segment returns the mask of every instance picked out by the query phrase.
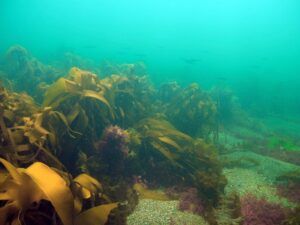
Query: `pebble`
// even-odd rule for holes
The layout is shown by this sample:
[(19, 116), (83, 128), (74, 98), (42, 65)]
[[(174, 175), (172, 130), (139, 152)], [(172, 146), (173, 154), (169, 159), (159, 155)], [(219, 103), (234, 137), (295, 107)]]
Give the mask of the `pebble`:
[[(202, 217), (200, 216), (185, 212), (182, 212), (177, 209), (178, 201), (164, 201), (145, 199), (141, 199), (138, 205), (135, 210), (127, 219), (127, 224), (130, 225), (174, 225), (208, 225)], [(171, 221), (174, 222), (176, 223), (171, 223)]]

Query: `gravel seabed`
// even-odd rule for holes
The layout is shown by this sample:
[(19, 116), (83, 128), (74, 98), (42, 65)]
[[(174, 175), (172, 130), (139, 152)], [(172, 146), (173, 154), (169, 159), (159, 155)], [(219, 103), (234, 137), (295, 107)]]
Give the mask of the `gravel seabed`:
[[(177, 225), (208, 225), (202, 217), (200, 216), (185, 212), (182, 212), (177, 209), (178, 201), (162, 201), (146, 199), (141, 199), (138, 205), (135, 210), (127, 219), (127, 224), (130, 225), (168, 225), (172, 224)], [(176, 223), (171, 223), (171, 221), (174, 222)]]
[(293, 164), (288, 163), (266, 156), (261, 155), (251, 152), (240, 152), (236, 152), (225, 155), (227, 158), (243, 162), (243, 159), (251, 159), (257, 163), (250, 166), (246, 164), (246, 160), (244, 165), (238, 165), (241, 167), (227, 168), (223, 169), (223, 172), (227, 179), (228, 183), (225, 189), (225, 193), (229, 193), (234, 191), (239, 193), (240, 196), (242, 196), (249, 193), (256, 196), (258, 198), (266, 198), (268, 201), (280, 204), (287, 207), (295, 207), (295, 204), (291, 203), (288, 199), (278, 196), (276, 185), (276, 181), (277, 177), (281, 176), (287, 173), (295, 171), (300, 170), (300, 167)]
[[(277, 177), (285, 173), (299, 169), (299, 167), (294, 165), (250, 152), (237, 152), (226, 155), (233, 159), (237, 159), (245, 157), (254, 159), (258, 161), (258, 165), (247, 168), (242, 168), (238, 167), (232, 168), (224, 168), (223, 173), (228, 178), (228, 183), (225, 189), (225, 193), (238, 192), (242, 196), (248, 193), (254, 194), (257, 198), (265, 198), (270, 201), (281, 204), (288, 207), (294, 207), (294, 205), (284, 198), (278, 196), (274, 185), (273, 184)], [(185, 212), (182, 212), (177, 209), (178, 201), (164, 201), (145, 199), (141, 199), (135, 210), (128, 218), (128, 225), (208, 225), (208, 223), (200, 216)]]

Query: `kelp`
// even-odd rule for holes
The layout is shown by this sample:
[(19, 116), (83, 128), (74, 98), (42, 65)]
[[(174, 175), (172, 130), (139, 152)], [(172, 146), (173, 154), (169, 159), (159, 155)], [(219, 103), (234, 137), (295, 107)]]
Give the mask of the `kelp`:
[(59, 70), (57, 70), (51, 66), (45, 65), (30, 55), (30, 54), (24, 47), (17, 45), (9, 48), (4, 58), (3, 63), (3, 67), (5, 78), (9, 78), (13, 77), (11, 84), (14, 90), (19, 91), (24, 91), (28, 93), (32, 96), (38, 101), (40, 101), (42, 97), (37, 89), (39, 84), (43, 82), (46, 83), (50, 83), (54, 81), (57, 76), (61, 75)]
[(50, 86), (45, 95), (45, 98), (43, 104), (45, 106), (51, 106), (55, 108), (65, 101), (75, 96), (79, 98), (79, 99), (84, 98), (92, 98), (99, 101), (105, 105), (110, 109), (110, 105), (104, 96), (105, 92), (104, 86), (101, 86), (96, 75), (89, 72), (81, 70), (75, 67), (73, 67), (70, 71), (66, 78), (61, 78), (57, 80), (54, 84)]
[(229, 125), (230, 122), (234, 122), (235, 121), (239, 118), (237, 114), (238, 114), (241, 109), (238, 103), (236, 98), (233, 93), (233, 92), (230, 88), (221, 86), (216, 86), (215, 88), (214, 86), (210, 92), (210, 94), (212, 98), (215, 102), (217, 107), (217, 117), (218, 121), (222, 126)]
[(75, 225), (104, 225), (108, 219), (109, 213), (118, 206), (116, 203), (110, 203), (112, 204), (101, 205), (90, 209), (82, 213), (77, 217), (75, 221)]
[(34, 113), (38, 111), (38, 106), (30, 96), (24, 93), (18, 93), (10, 91), (1, 86), (0, 87), (0, 107), (3, 112), (2, 114), (6, 124), (9, 126), (14, 126), (19, 124), (22, 123), (22, 118), (26, 116), (30, 116)]
[(140, 134), (144, 142), (142, 145), (151, 146), (158, 151), (162, 155), (169, 160), (170, 160), (176, 164), (177, 152), (182, 152), (183, 148), (181, 145), (187, 144), (192, 141), (192, 138), (185, 134), (175, 129), (172, 124), (165, 120), (154, 118), (148, 118), (139, 122), (135, 127), (135, 128)]
[(43, 104), (44, 107), (49, 106), (65, 115), (69, 124), (72, 129), (83, 134), (87, 132), (100, 134), (105, 124), (108, 124), (110, 120), (114, 120), (114, 113), (112, 108), (106, 97), (107, 88), (101, 84), (97, 76), (87, 71), (84, 71), (77, 68), (72, 68), (66, 77), (58, 79), (55, 83), (50, 86), (46, 92)]
[(172, 101), (174, 98), (174, 96), (178, 96), (178, 95), (182, 90), (180, 85), (175, 81), (171, 82), (163, 83), (158, 89), (158, 95), (157, 95), (161, 102), (162, 101), (164, 103), (168, 103)]
[[(177, 128), (181, 131), (190, 135), (194, 137), (206, 137), (216, 129), (216, 118), (217, 108), (215, 102), (210, 98), (209, 94), (201, 89), (198, 84), (194, 83), (187, 87), (179, 90), (176, 87), (176, 92), (171, 92), (175, 94), (168, 104), (166, 101), (165, 113), (168, 117), (168, 118), (174, 125)], [(165, 92), (164, 95), (168, 95)]]
[(103, 61), (100, 66), (101, 74), (106, 77), (116, 74), (127, 77), (130, 76), (145, 76), (147, 73), (145, 64), (142, 62), (131, 63), (117, 64), (107, 61)]
[(127, 128), (134, 125), (137, 121), (150, 115), (154, 110), (154, 98), (155, 92), (154, 88), (147, 78), (146, 76), (123, 76), (114, 74), (102, 80), (101, 79), (101, 83), (106, 86), (108, 90), (107, 92), (108, 98), (112, 105), (113, 105), (116, 116), (115, 122), (124, 128)]
[(54, 65), (65, 73), (67, 73), (68, 72), (70, 68), (75, 67), (82, 68), (80, 69), (89, 70), (99, 74), (99, 69), (97, 64), (92, 60), (82, 57), (73, 52), (65, 52), (57, 58), (57, 61), (55, 61)]
[[(100, 137), (103, 130), (110, 122), (114, 120), (115, 114), (112, 106), (107, 97), (108, 88), (100, 82), (100, 79), (94, 74), (90, 72), (81, 70), (75, 67), (70, 70), (67, 76), (59, 79), (48, 88), (46, 92), (43, 104), (44, 107), (50, 107), (59, 115), (63, 115), (64, 117), (63, 123), (60, 123), (60, 128), (54, 123), (50, 123), (47, 129), (58, 135), (52, 135), (50, 140), (52, 145), (56, 143), (58, 144), (54, 146), (55, 151), (65, 165), (71, 170), (75, 170), (74, 166), (79, 159), (79, 153), (82, 152), (89, 155), (93, 149), (93, 143)], [(67, 147), (70, 151), (63, 151), (62, 146)]]
[[(0, 184), (0, 199), (3, 203), (0, 209), (0, 225), (15, 224), (23, 224), (22, 218), (24, 217), (23, 213), (33, 204), (37, 204), (43, 200), (49, 201), (54, 208), (57, 214), (52, 219), (52, 224), (57, 224), (57, 221), (61, 221), (63, 225), (105, 224), (108, 218), (110, 211), (118, 207), (118, 203), (111, 203), (98, 206), (86, 210), (82, 208), (74, 207), (79, 204), (74, 201), (80, 202), (84, 199), (89, 199), (91, 196), (100, 191), (100, 183), (93, 178), (85, 174), (78, 177), (72, 181), (69, 177), (66, 181), (66, 176), (63, 177), (58, 173), (43, 163), (37, 162), (25, 169), (21, 168), (16, 168), (6, 160), (0, 158), (0, 161), (7, 170), (9, 174), (3, 183)], [(71, 188), (76, 186), (77, 189)]]
[[(42, 106), (38, 108), (31, 99), (23, 97), (24, 101), (16, 101), (21, 94), (7, 95), (6, 91), (0, 92), (0, 98), (4, 99), (0, 118), (1, 132), (1, 137), (5, 136), (6, 143), (1, 143), (1, 156), (17, 167), (42, 168), (45, 174), (57, 174), (56, 178), (62, 182), (59, 177), (65, 181), (64, 187), (71, 192), (73, 202), (72, 215), (83, 212), (77, 221), (84, 221), (88, 224), (97, 220), (113, 222), (123, 224), (122, 218), (132, 212), (137, 203), (138, 199), (136, 192), (132, 186), (132, 179), (134, 175), (141, 175), (155, 187), (162, 185), (166, 187), (177, 185), (197, 188), (200, 196), (208, 205), (216, 206), (227, 180), (221, 175), (222, 170), (214, 147), (195, 137), (205, 137), (214, 130), (215, 106), (208, 94), (195, 85), (183, 89), (173, 84), (169, 89), (156, 91), (146, 76), (136, 76), (134, 71), (122, 71), (117, 75), (110, 75), (101, 80), (96, 74), (73, 67), (66, 76), (60, 78), (51, 84), (41, 83), (41, 89), (46, 90)], [(63, 216), (55, 202), (49, 196), (41, 195), (38, 199), (39, 205), (34, 209), (34, 202), (29, 202), (22, 213), (30, 212), (37, 215), (45, 209), (51, 211), (51, 215), (57, 219), (55, 224), (66, 223), (68, 216)], [(32, 185), (36, 185), (36, 181), (43, 185), (47, 182), (40, 178), (40, 173), (31, 175), (39, 177), (32, 180), (26, 169), (16, 169), (26, 176)], [(101, 183), (86, 174), (82, 174), (72, 180), (67, 171), (74, 175), (83, 172), (91, 172)], [(158, 196), (153, 191), (146, 189), (139, 189), (146, 196)], [(121, 210), (112, 202), (127, 201)], [(111, 217), (107, 215), (106, 211), (112, 211)], [(101, 203), (112, 203), (105, 206)], [(36, 187), (38, 193), (41, 188)], [(66, 213), (71, 209), (65, 209)]]
[(62, 152), (63, 140), (68, 137), (72, 139), (81, 136), (81, 133), (75, 131), (71, 129), (68, 122), (66, 117), (61, 113), (57, 111), (53, 111), (51, 107), (45, 107), (41, 112), (34, 114), (31, 118), (27, 117), (24, 118), (25, 125), (18, 128), (24, 128), (24, 135), (28, 138), (30, 143), (39, 147), (43, 146), (47, 146), (52, 150), (54, 155), (61, 156)]
[(33, 101), (28, 95), (24, 94), (19, 94), (8, 91), (1, 87), (0, 94), (1, 98), (0, 107), (0, 135), (1, 139), (0, 150), (0, 155), (16, 164), (28, 162), (34, 158), (34, 152), (31, 147), (29, 143), (25, 139), (24, 134), (24, 130), (20, 127), (24, 125), (23, 116), (29, 116), (37, 112), (38, 108)]
[(233, 192), (226, 195), (228, 196), (223, 196), (221, 201), (218, 207), (214, 210), (214, 215), (209, 219), (213, 222), (217, 224), (228, 225), (241, 225), (243, 221), (243, 219), (241, 213), (241, 207), (240, 198), (238, 194), (234, 192)]
[(135, 128), (140, 134), (141, 144), (140, 148), (136, 151), (138, 160), (143, 166), (140, 167), (145, 171), (140, 174), (146, 173), (146, 178), (153, 182), (168, 186), (172, 185), (193, 186), (199, 190), (199, 193), (208, 204), (213, 205), (217, 204), (226, 184), (226, 180), (222, 173), (222, 168), (217, 156), (217, 153), (213, 146), (205, 143), (204, 141), (199, 139), (195, 140), (186, 134), (179, 131), (175, 128), (166, 120), (155, 118), (148, 118), (139, 122)]
[(59, 162), (55, 156), (60, 156), (59, 148), (61, 150), (61, 141), (68, 136), (75, 138), (75, 135), (79, 135), (79, 134), (71, 130), (64, 115), (58, 112), (54, 111), (50, 108), (46, 108), (32, 115), (32, 117), (22, 117), (23, 123), (13, 127), (7, 128), (5, 122), (1, 123), (3, 128), (2, 130), (6, 131), (10, 150), (10, 154), (14, 154), (13, 158), (19, 162), (22, 165), (34, 162), (37, 159), (43, 160), (53, 165), (52, 163), (56, 164), (59, 168), (63, 168), (63, 165)]

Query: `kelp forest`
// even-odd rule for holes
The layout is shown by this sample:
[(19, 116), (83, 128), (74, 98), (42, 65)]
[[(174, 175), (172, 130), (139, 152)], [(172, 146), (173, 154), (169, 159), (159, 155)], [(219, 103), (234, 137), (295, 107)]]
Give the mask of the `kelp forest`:
[[(99, 65), (68, 52), (59, 62), (43, 63), (33, 56), (23, 46), (13, 46), (1, 57), (0, 68), (0, 169), (0, 225), (99, 225), (152, 224), (181, 225), (185, 224), (230, 225), (300, 225), (300, 140), (270, 128), (263, 122), (250, 115), (240, 104), (238, 99), (230, 88), (222, 86), (205, 89), (198, 83), (183, 84), (175, 81), (169, 81), (158, 85), (152, 82), (144, 63), (122, 64), (106, 62)], [(164, 204), (172, 204), (173, 209), (164, 216), (157, 216), (155, 206), (150, 211), (142, 205), (153, 204), (162, 208)]]

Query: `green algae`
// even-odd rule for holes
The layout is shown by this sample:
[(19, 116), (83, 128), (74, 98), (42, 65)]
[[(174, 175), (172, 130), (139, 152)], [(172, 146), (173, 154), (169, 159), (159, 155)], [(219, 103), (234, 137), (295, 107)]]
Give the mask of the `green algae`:
[(267, 145), (269, 149), (285, 151), (300, 151), (300, 146), (295, 143), (292, 139), (288, 138), (281, 137), (275, 136), (273, 136), (268, 139)]

